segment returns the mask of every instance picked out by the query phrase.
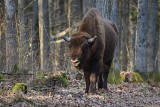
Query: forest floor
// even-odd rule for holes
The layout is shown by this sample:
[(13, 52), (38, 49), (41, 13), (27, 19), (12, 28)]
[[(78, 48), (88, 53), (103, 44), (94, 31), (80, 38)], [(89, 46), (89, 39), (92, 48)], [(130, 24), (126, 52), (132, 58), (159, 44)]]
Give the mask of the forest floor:
[(75, 75), (70, 75), (69, 78), (69, 86), (65, 87), (60, 87), (55, 85), (54, 90), (50, 90), (44, 91), (46, 90), (40, 91), (34, 90), (31, 88), (29, 88), (27, 94), (19, 93), (15, 94), (8, 90), (13, 84), (13, 80), (8, 81), (0, 83), (0, 107), (134, 107), (132, 106), (140, 107), (138, 106), (145, 107), (160, 107), (160, 83), (149, 84), (147, 83), (125, 83), (118, 85), (114, 85), (108, 84), (109, 89), (110, 90), (106, 92), (99, 90), (98, 89), (97, 94), (93, 95), (88, 95), (84, 94), (85, 87), (85, 83), (83, 79), (79, 80), (75, 79)]

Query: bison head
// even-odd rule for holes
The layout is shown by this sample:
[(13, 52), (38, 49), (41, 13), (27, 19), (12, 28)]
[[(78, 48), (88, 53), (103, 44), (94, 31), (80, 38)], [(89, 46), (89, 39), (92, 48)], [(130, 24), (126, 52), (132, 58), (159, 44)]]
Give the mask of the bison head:
[(95, 39), (96, 41), (97, 36), (91, 37), (89, 34), (81, 32), (77, 32), (79, 33), (74, 33), (71, 37), (65, 38), (63, 39), (68, 42), (69, 42), (69, 46), (70, 52), (71, 61), (72, 65), (78, 69), (81, 69), (85, 63), (88, 58), (89, 57), (91, 48), (94, 43)]

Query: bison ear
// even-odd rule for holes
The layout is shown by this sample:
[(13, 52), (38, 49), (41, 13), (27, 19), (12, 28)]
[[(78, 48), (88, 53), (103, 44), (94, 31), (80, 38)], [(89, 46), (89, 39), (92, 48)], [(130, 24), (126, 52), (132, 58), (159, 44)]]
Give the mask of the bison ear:
[(87, 40), (89, 42), (87, 43), (92, 43), (96, 40), (97, 36), (95, 36)]
[(72, 37), (65, 37), (63, 38), (66, 42), (70, 42), (71, 38)]

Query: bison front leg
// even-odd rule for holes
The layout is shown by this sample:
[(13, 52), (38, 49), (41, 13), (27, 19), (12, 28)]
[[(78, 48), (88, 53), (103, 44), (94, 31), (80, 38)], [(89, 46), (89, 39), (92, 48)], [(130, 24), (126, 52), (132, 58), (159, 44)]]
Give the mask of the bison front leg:
[(98, 89), (102, 89), (103, 87), (103, 81), (102, 76), (102, 72), (100, 72), (98, 82)]
[(85, 92), (87, 93), (91, 92), (89, 93), (96, 93), (96, 85), (97, 77), (95, 73), (84, 72), (85, 80), (86, 84), (86, 88)]
[(91, 73), (90, 78), (90, 92), (92, 93), (96, 93), (96, 87), (97, 77), (95, 73)]
[(88, 72), (84, 72), (84, 74), (86, 85), (85, 93), (89, 93), (90, 81), (90, 74), (92, 74)]

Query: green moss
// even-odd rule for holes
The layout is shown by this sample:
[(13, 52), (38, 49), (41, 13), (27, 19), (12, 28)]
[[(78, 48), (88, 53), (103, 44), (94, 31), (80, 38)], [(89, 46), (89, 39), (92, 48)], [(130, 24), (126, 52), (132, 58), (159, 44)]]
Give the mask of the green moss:
[(148, 80), (147, 79), (147, 74), (139, 71), (137, 70), (134, 71), (134, 72), (139, 74), (143, 80), (144, 81)]
[(126, 82), (134, 83), (135, 82), (143, 82), (143, 80), (139, 73), (135, 72), (122, 72), (120, 73), (121, 81)]
[(160, 80), (160, 75), (158, 71), (154, 71), (156, 72), (152, 72), (148, 73), (147, 77), (148, 75), (147, 80), (147, 82), (150, 82), (148, 83), (153, 82), (159, 82)]
[(62, 72), (61, 71), (61, 75), (62, 77), (67, 79), (67, 77), (66, 73)]
[(46, 73), (42, 73), (38, 74), (35, 80), (38, 82), (39, 80), (40, 84), (44, 84), (46, 80), (47, 76), (48, 77)]
[(57, 86), (63, 86), (61, 87), (65, 86), (68, 86), (69, 84), (69, 82), (66, 74), (67, 73), (61, 72), (57, 74), (48, 74), (44, 73), (38, 74), (36, 79), (31, 82), (30, 85), (32, 88), (33, 86), (35, 90), (36, 87), (36, 90), (43, 87), (43, 88), (46, 87), (50, 87), (54, 88), (55, 84)]
[(112, 71), (109, 72), (109, 73), (107, 82), (111, 84), (121, 84), (122, 83), (119, 73), (117, 73), (117, 74)]
[(138, 12), (136, 8), (133, 8), (132, 12), (131, 10), (131, 19), (132, 21), (136, 21), (137, 19)]
[(160, 74), (157, 70), (154, 74), (154, 80), (155, 82), (159, 82), (160, 80)]
[(124, 76), (126, 75), (120, 74), (121, 81), (123, 81), (124, 82), (126, 77)]
[(0, 82), (4, 81), (4, 79), (1, 73), (0, 75)]
[(12, 92), (15, 93), (20, 92), (24, 92), (26, 95), (27, 91), (27, 84), (25, 83), (16, 83), (12, 88)]
[(150, 83), (151, 82), (159, 82), (160, 80), (160, 73), (159, 75), (158, 71), (151, 72), (147, 73), (146, 72), (144, 73), (138, 72), (140, 71), (134, 71), (140, 75), (143, 81), (146, 81)]
[(109, 71), (108, 80), (107, 82), (111, 84), (115, 84), (115, 80), (114, 82), (115, 77), (114, 73), (111, 71), (110, 73)]
[[(65, 86), (68, 86), (69, 84), (68, 78), (66, 74), (66, 73), (61, 71), (59, 75), (53, 75), (52, 78), (55, 80), (59, 81), (59, 83)], [(50, 78), (51, 78), (52, 77), (50, 77)]]
[(67, 86), (69, 83), (68, 79), (67, 78), (66, 74), (63, 73), (62, 75), (58, 77), (59, 79), (63, 84)]
[(113, 67), (114, 69), (114, 63), (112, 63), (108, 76), (107, 82), (110, 84), (121, 84), (122, 82), (120, 77), (120, 73), (118, 72), (114, 72)]
[(39, 79), (43, 78), (48, 75), (45, 73), (40, 73), (38, 74), (37, 74), (36, 78)]
[(45, 88), (46, 86), (47, 79), (49, 78), (46, 73), (41, 73), (37, 74), (35, 79), (34, 80), (30, 82), (29, 86), (32, 87), (34, 87), (34, 89), (39, 90), (41, 88)]
[(143, 82), (143, 80), (139, 73), (135, 72), (134, 71), (135, 78), (135, 82)]

